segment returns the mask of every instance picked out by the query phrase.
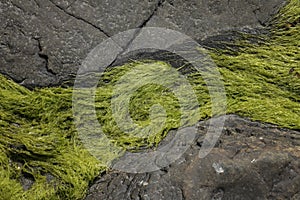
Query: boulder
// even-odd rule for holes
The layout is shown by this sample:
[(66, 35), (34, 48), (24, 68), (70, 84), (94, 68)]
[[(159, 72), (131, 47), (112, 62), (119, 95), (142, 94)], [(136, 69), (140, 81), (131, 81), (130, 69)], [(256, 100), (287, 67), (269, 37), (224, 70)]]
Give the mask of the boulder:
[(274, 125), (252, 121), (246, 118), (242, 118), (236, 115), (227, 115), (222, 134), (212, 151), (205, 158), (199, 158), (199, 151), (204, 139), (208, 127), (211, 120), (199, 122), (197, 125), (198, 134), (194, 142), (181, 158), (168, 166), (157, 171), (136, 174), (117, 171), (110, 171), (98, 177), (90, 188), (85, 200), (112, 199), (162, 199), (166, 200), (181, 199), (198, 200), (215, 199), (293, 199), (295, 200), (299, 198), (300, 190), (300, 139), (299, 132), (281, 128)]
[[(179, 0), (164, 0), (104, 1), (86, 0), (82, 1), (68, 0), (30, 0), (26, 1), (16, 0), (0, 1), (0, 18), (1, 22), (0, 37), (0, 73), (27, 87), (43, 87), (63, 84), (67, 81), (73, 79), (77, 72), (78, 68), (87, 55), (94, 47), (113, 35), (129, 29), (148, 27), (163, 27), (173, 29), (185, 34), (200, 42), (207, 44), (215, 40), (216, 36), (226, 33), (228, 36), (220, 38), (232, 38), (228, 32), (233, 30), (246, 31), (263, 28), (282, 5), (285, 0), (271, 0), (267, 1), (253, 0), (232, 0), (228, 1), (214, 0), (193, 0), (189, 1)], [(121, 42), (117, 42), (125, 51), (128, 46), (141, 31), (135, 31)]]

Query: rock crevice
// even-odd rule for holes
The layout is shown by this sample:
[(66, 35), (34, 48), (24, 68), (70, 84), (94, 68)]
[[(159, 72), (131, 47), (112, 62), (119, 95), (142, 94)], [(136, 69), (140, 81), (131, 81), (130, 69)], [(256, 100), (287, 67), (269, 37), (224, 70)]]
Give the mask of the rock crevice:
[(87, 20), (86, 20), (83, 18), (74, 14), (73, 13), (68, 11), (68, 8), (72, 6), (73, 3), (75, 3), (75, 1), (65, 8), (63, 8), (63, 7), (56, 4), (51, 0), (49, 0), (52, 4), (63, 12), (71, 17), (72, 17), (89, 25), (90, 25), (101, 32), (102, 33), (108, 37), (110, 37), (110, 35), (103, 30), (103, 29)]

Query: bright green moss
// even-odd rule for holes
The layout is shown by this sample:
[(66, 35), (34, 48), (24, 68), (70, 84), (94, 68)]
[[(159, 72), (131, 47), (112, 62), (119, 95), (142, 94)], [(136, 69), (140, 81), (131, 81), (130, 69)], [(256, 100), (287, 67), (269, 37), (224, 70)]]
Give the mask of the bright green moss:
[[(181, 120), (181, 112), (179, 108), (182, 106), (188, 107), (188, 103), (180, 105), (178, 97), (179, 95), (162, 85), (167, 79), (178, 84), (181, 79), (176, 75), (181, 75), (177, 71), (173, 69), (176, 73), (172, 74), (171, 66), (161, 62), (149, 61), (144, 63), (132, 63), (116, 68), (105, 74), (104, 79), (111, 81), (98, 89), (96, 95), (96, 104), (95, 106), (98, 113), (99, 120), (105, 133), (118, 145), (128, 149), (134, 149), (142, 147), (149, 147), (157, 145), (162, 138), (167, 134), (169, 130), (180, 126)], [(132, 132), (134, 133), (125, 134), (119, 129), (112, 113), (112, 110), (110, 106), (112, 96), (114, 95), (113, 91), (116, 90), (116, 82), (122, 77), (122, 82), (127, 82), (131, 84), (137, 84), (139, 87), (132, 95), (129, 106), (129, 113), (134, 122), (141, 127)], [(150, 107), (157, 104), (163, 106), (166, 113), (166, 119), (165, 126), (161, 130), (156, 132), (156, 134), (152, 134), (148, 137), (136, 137), (135, 134), (138, 134), (142, 128), (147, 126), (152, 123), (150, 119), (149, 111)], [(135, 79), (131, 77), (135, 77), (142, 76), (147, 77), (147, 80), (156, 81), (156, 83), (150, 84), (144, 84), (143, 78)], [(186, 123), (190, 122), (194, 118), (199, 119), (199, 113), (194, 113), (187, 117)], [(128, 85), (121, 83), (118, 89), (122, 91), (127, 90)], [(184, 85), (181, 90), (182, 96), (188, 96), (187, 89)], [(116, 113), (119, 115), (123, 115), (122, 110)], [(160, 116), (159, 121), (163, 121), (163, 116)], [(157, 74), (157, 70), (160, 70), (160, 74)], [(135, 71), (130, 75), (131, 70)], [(150, 128), (149, 132), (154, 132)], [(124, 104), (121, 108), (126, 107)], [(186, 108), (191, 111), (193, 109)]]
[[(52, 88), (48, 88), (34, 91), (30, 91), (0, 76), (0, 97), (1, 101), (0, 108), (1, 111), (0, 126), (1, 135), (0, 140), (0, 147), (1, 151), (0, 158), (1, 165), (0, 176), (3, 177), (0, 182), (1, 188), (0, 199), (76, 199), (81, 198), (89, 183), (99, 172), (105, 168), (98, 163), (78, 142), (73, 124), (71, 105), (72, 89)], [(24, 192), (18, 178), (25, 172), (33, 176), (35, 180), (35, 184), (27, 191)], [(51, 173), (56, 178), (47, 183), (45, 173)]]
[[(295, 75), (300, 72), (300, 28), (299, 24), (300, 14), (300, 1), (292, 0), (277, 16), (273, 26), (273, 35), (263, 44), (258, 45), (252, 44), (248, 44), (233, 56), (231, 55), (213, 52), (211, 55), (219, 67), (220, 71), (223, 76), (229, 101), (228, 113), (236, 113), (250, 117), (253, 119), (267, 122), (290, 128), (300, 129), (300, 78)], [(287, 24), (294, 24), (290, 28)], [(295, 71), (290, 73), (292, 67)]]
[[(78, 138), (76, 129), (73, 123), (72, 102), (72, 88), (47, 88), (30, 91), (7, 79), (0, 75), (0, 199), (79, 199), (83, 197), (89, 183), (102, 171), (106, 169), (105, 162), (113, 157), (109, 152), (103, 160), (98, 161), (87, 152)], [(251, 44), (246, 41), (238, 41), (244, 48), (234, 53), (227, 51), (211, 51), (210, 54), (218, 66), (223, 78), (227, 96), (227, 112), (249, 117), (253, 119), (276, 124), (280, 126), (300, 130), (300, 80), (295, 74), (300, 71), (300, 58), (299, 54), (300, 28), (299, 24), (294, 23), (300, 20), (300, 0), (291, 0), (276, 17), (273, 26), (273, 34), (266, 42), (258, 44)], [(141, 126), (150, 124), (149, 109), (152, 105), (159, 103), (166, 109), (167, 119), (165, 127), (159, 132), (146, 138), (137, 138), (123, 134), (116, 125), (112, 116), (110, 105), (114, 84), (127, 72), (135, 66), (142, 63), (132, 63), (107, 71), (103, 78), (110, 83), (100, 83), (97, 92), (95, 105), (100, 122), (104, 131), (114, 143), (128, 149), (132, 149), (155, 146), (167, 133), (171, 129), (178, 127), (181, 114), (179, 110), (178, 99), (168, 89), (156, 84), (149, 84), (145, 85), (135, 92), (130, 102), (130, 114), (134, 121)], [(211, 102), (205, 83), (199, 74), (190, 74), (188, 78), (198, 98), (200, 109), (196, 119), (206, 119), (211, 116)], [(29, 190), (24, 191), (19, 180), (23, 172), (34, 176), (35, 182)], [(165, 63), (152, 61), (154, 64), (163, 67), (168, 67)], [(46, 180), (46, 174), (51, 173), (55, 178), (51, 180)], [(296, 68), (293, 73), (288, 73), (292, 67)]]

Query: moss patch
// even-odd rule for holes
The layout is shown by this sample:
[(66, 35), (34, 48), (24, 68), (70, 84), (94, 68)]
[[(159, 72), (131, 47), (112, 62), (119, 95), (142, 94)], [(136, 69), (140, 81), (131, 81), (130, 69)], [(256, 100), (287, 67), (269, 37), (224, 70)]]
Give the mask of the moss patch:
[[(97, 160), (86, 151), (79, 139), (73, 122), (72, 103), (72, 88), (47, 88), (30, 91), (7, 79), (0, 75), (0, 199), (79, 199), (83, 197), (89, 183), (102, 171), (106, 169), (105, 162)], [(239, 41), (243, 47), (239, 52), (228, 51), (211, 51), (210, 54), (218, 66), (223, 78), (228, 100), (228, 113), (236, 113), (253, 119), (276, 124), (286, 128), (300, 129), (300, 79), (298, 75), (300, 71), (299, 43), (300, 39), (299, 31), (300, 2), (296, 0), (290, 0), (289, 4), (275, 17), (272, 36), (263, 43), (259, 44), (252, 44), (245, 41)], [(137, 90), (131, 99), (129, 112), (134, 121), (142, 127), (150, 124), (149, 111), (151, 106), (158, 103), (164, 106), (166, 110), (167, 119), (165, 127), (150, 137), (142, 138), (135, 138), (122, 133), (114, 121), (112, 115), (110, 105), (114, 84), (126, 73), (138, 65), (145, 65), (145, 63), (131, 63), (118, 68), (114, 68), (104, 74), (105, 82), (101, 82), (97, 91), (95, 107), (104, 131), (114, 144), (129, 149), (155, 146), (167, 133), (171, 129), (178, 127), (180, 119), (179, 102), (175, 95), (167, 89), (157, 84), (147, 84)], [(211, 104), (208, 92), (200, 74), (189, 74), (188, 78), (198, 98), (200, 109), (196, 120), (205, 119), (211, 116)], [(34, 183), (27, 191), (23, 190), (20, 180), (24, 173), (33, 175)], [(163, 68), (168, 66), (161, 62), (151, 61), (151, 63)], [(50, 179), (48, 174), (52, 174), (54, 178)], [(146, 69), (143, 73), (147, 73)]]
[(237, 113), (243, 116), (251, 117), (252, 119), (277, 124), (284, 127), (296, 129), (300, 129), (300, 76), (297, 75), (300, 71), (300, 33), (300, 2), (296, 0), (292, 0), (276, 17), (274, 22), (272, 35), (265, 43), (258, 45), (252, 44), (242, 41), (244, 48), (232, 55), (225, 52), (213, 52), (211, 55), (217, 64), (224, 79), (227, 95), (229, 99), (228, 113)]
[[(83, 148), (77, 140), (72, 118), (71, 101), (72, 93), (71, 89), (53, 88), (42, 89), (35, 91), (30, 91), (1, 76), (0, 79), (0, 97), (1, 101), (0, 108), (0, 126), (1, 134), (0, 141), (1, 155), (0, 159), (1, 165), (0, 176), (2, 177), (0, 183), (1, 199), (77, 199), (82, 196), (88, 185), (89, 181), (93, 179), (100, 171), (105, 169)], [(20, 181), (21, 175), (25, 172), (33, 176), (35, 182), (29, 190), (23, 191)], [(52, 180), (47, 180), (48, 173), (56, 177)]]

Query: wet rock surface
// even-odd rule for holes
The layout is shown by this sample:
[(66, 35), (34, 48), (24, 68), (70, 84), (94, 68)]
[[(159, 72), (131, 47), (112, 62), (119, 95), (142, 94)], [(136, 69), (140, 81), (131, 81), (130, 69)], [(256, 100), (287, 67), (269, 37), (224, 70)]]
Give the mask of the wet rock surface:
[(292, 199), (299, 199), (300, 195), (300, 132), (279, 128), (274, 125), (251, 121), (236, 115), (227, 115), (222, 135), (212, 150), (206, 157), (199, 159), (199, 151), (204, 139), (210, 120), (197, 123), (198, 134), (194, 142), (181, 158), (170, 165), (158, 171), (146, 173), (133, 174), (117, 171), (111, 171), (99, 177), (90, 188), (85, 200), (112, 199), (193, 199), (197, 200), (218, 199)]
[[(185, 34), (202, 43), (212, 46), (216, 36), (232, 30), (247, 31), (251, 29), (263, 28), (267, 24), (271, 17), (285, 1), (279, 0), (262, 1), (258, 0), (226, 1), (212, 0), (208, 1), (204, 0), (199, 1), (167, 0), (102, 1), (86, 0), (82, 1), (70, 0), (30, 0), (26, 1), (16, 0), (2, 1), (0, 3), (0, 72), (27, 87), (59, 85), (73, 78), (82, 62), (94, 47), (115, 34), (132, 28), (155, 27), (171, 28)], [(135, 31), (121, 42), (117, 41), (119, 45), (125, 50), (138, 35), (141, 31)], [(222, 40), (232, 38), (230, 34), (226, 33)]]

